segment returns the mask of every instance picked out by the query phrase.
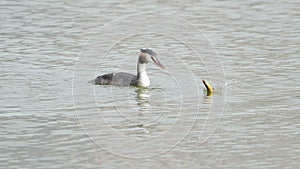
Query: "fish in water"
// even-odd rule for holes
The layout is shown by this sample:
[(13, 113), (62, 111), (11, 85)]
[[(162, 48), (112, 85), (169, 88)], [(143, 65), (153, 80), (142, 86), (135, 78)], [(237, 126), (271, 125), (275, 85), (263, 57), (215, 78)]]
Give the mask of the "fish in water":
[(202, 80), (203, 83), (206, 88), (207, 96), (211, 96), (212, 95), (214, 90), (212, 86), (211, 87), (210, 83), (205, 80)]

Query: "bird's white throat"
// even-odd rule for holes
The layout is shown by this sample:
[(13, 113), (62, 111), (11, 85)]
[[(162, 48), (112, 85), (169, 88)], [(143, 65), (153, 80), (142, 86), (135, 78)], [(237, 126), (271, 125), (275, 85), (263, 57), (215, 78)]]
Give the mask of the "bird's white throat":
[(137, 73), (138, 78), (137, 81), (137, 85), (142, 87), (146, 87), (150, 86), (150, 80), (148, 76), (146, 71), (147, 69), (147, 64), (145, 63), (139, 63), (139, 61), (137, 67), (137, 71), (138, 75)]

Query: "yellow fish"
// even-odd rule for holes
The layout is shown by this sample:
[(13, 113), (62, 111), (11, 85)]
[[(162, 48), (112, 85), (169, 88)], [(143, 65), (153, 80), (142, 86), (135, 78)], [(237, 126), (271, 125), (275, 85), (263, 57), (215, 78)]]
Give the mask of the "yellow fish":
[(213, 89), (209, 82), (205, 81), (207, 80), (202, 80), (203, 83), (206, 88), (207, 92), (207, 96), (211, 96), (213, 93)]

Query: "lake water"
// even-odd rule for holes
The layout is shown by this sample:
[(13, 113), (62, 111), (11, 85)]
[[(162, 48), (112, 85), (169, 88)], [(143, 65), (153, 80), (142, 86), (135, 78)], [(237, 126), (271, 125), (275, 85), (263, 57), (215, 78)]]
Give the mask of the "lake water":
[[(299, 74), (300, 64), (299, 50), (300, 34), (300, 22), (299, 1), (269, 1), (236, 2), (212, 1), (153, 2), (81, 1), (33, 1), (21, 3), (16, 1), (1, 1), (0, 14), (0, 72), (1, 111), (0, 116), (0, 168), (245, 168), (298, 168), (300, 153), (300, 128), (299, 124), (300, 84)], [(151, 88), (99, 86), (93, 85), (87, 82), (99, 75), (112, 72), (123, 72), (136, 73), (136, 65), (139, 49), (145, 47), (150, 47), (157, 52), (158, 58), (168, 69), (163, 70), (149, 62), (148, 71), (151, 81)], [(201, 79), (207, 79), (217, 90), (212, 96), (205, 96)]]

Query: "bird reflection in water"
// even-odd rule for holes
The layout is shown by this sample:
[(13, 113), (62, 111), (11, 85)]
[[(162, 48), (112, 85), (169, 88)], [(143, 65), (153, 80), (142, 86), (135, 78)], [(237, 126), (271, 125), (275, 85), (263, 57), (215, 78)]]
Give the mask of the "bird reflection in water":
[(144, 88), (140, 87), (141, 88), (137, 88), (135, 91), (137, 94), (136, 99), (137, 97), (137, 105), (138, 105), (143, 108), (143, 107), (146, 108), (148, 107), (148, 109), (151, 105), (151, 101), (150, 97), (151, 91), (153, 89), (148, 88)]

